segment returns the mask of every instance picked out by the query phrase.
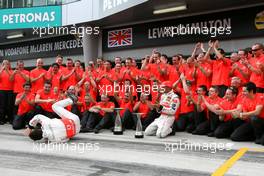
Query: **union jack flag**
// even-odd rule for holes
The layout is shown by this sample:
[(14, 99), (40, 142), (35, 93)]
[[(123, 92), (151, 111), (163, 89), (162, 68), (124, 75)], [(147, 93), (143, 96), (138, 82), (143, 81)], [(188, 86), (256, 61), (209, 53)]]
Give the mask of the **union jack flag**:
[(132, 37), (132, 28), (127, 28), (125, 29), (116, 30), (110, 31), (108, 33), (108, 48), (118, 47), (123, 46), (129, 46), (133, 44)]

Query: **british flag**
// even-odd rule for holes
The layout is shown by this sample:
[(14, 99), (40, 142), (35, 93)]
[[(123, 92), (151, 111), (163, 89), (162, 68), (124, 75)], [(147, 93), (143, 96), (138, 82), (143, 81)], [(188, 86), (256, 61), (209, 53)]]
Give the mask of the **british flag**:
[(110, 31), (108, 33), (108, 48), (118, 47), (123, 46), (129, 46), (133, 44), (132, 29), (133, 28), (127, 28), (125, 29), (116, 30)]

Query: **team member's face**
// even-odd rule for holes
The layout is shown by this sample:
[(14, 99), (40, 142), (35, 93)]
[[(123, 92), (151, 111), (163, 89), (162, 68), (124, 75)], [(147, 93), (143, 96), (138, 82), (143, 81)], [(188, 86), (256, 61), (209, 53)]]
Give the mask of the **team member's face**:
[(75, 62), (75, 67), (80, 67), (81, 65), (81, 63), (79, 62)]
[(60, 57), (59, 56), (56, 60), (56, 64), (57, 63), (60, 65), (64, 64), (63, 63), (63, 59)]
[(232, 100), (233, 99), (233, 95), (231, 90), (229, 89), (227, 89), (225, 95), (225, 96), (228, 100)]
[(144, 102), (145, 100), (146, 102), (147, 96), (147, 95), (143, 93), (141, 93), (140, 100)]
[(121, 70), (121, 64), (116, 64), (115, 66), (116, 70)]
[(205, 57), (204, 53), (200, 53), (197, 58), (198, 61), (203, 61), (204, 59), (204, 55)]
[(72, 60), (68, 60), (67, 63), (67, 67), (73, 67), (73, 61)]
[(180, 62), (180, 58), (178, 57), (173, 57), (172, 60), (172, 64), (174, 65), (178, 65)]
[(96, 62), (98, 66), (99, 64), (99, 66), (103, 64), (102, 60), (101, 59), (97, 59)]
[(246, 87), (243, 87), (242, 90), (242, 94), (247, 97), (249, 96), (249, 93)]
[(111, 70), (111, 64), (109, 62), (105, 62), (104, 65), (105, 69), (109, 70), (110, 68)]
[(231, 86), (238, 87), (240, 86), (240, 79), (236, 77), (232, 77), (234, 78), (231, 78)]
[(263, 49), (260, 49), (262, 48), (258, 45), (253, 45), (252, 47), (252, 51), (255, 56), (259, 56), (260, 55), (263, 53)]
[(101, 94), (101, 101), (104, 102), (108, 102), (108, 98), (107, 95), (103, 94), (102, 96)]
[(239, 51), (238, 53), (238, 57), (241, 59), (246, 59), (246, 56), (244, 51)]
[(129, 100), (129, 94), (127, 93), (125, 93), (124, 98), (125, 102), (128, 102)]
[(197, 94), (200, 95), (205, 95), (205, 90), (204, 92), (203, 88), (198, 87), (197, 90)]
[(121, 64), (121, 58), (116, 57), (115, 60), (115, 64)]
[(48, 93), (48, 91), (49, 93), (51, 89), (51, 85), (49, 84), (44, 84), (44, 91)]
[(132, 65), (131, 60), (126, 60), (125, 63), (127, 67), (128, 65), (128, 67)]
[(87, 80), (84, 84), (84, 88), (87, 89), (91, 88), (90, 87), (90, 84)]
[(74, 86), (70, 86), (68, 90), (68, 93), (71, 94), (75, 94), (75, 87)]
[(56, 73), (59, 71), (59, 67), (56, 65), (54, 65), (53, 68), (53, 72)]
[(216, 97), (217, 95), (217, 91), (213, 88), (211, 87), (209, 90), (209, 96), (212, 97)]
[(37, 67), (42, 67), (43, 65), (44, 64), (42, 59), (38, 59), (37, 61), (37, 65), (36, 63)]
[(27, 85), (25, 86), (24, 87), (24, 91), (26, 92), (30, 92), (31, 90), (31, 86)]
[(236, 53), (232, 53), (230, 57), (232, 62), (237, 62), (239, 59), (238, 54)]
[(22, 62), (18, 62), (17, 64), (17, 68), (23, 70), (24, 68), (24, 63)]
[(160, 60), (159, 54), (155, 54), (154, 53), (153, 58), (155, 62), (158, 60)]
[(165, 64), (167, 63), (167, 59), (163, 56), (161, 58), (161, 62)]

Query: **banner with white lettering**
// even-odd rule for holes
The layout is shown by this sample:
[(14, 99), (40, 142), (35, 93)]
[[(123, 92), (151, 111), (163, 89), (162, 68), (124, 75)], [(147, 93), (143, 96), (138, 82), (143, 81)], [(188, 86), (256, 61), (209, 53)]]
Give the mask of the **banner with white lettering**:
[(6, 58), (11, 60), (26, 59), (32, 59), (42, 57), (56, 57), (58, 54), (70, 56), (70, 55), (83, 54), (82, 41), (78, 39), (73, 38), (75, 37), (74, 36), (68, 35), (69, 36), (65, 36), (42, 39), (24, 42), (6, 45), (0, 45), (0, 59)]
[[(123, 49), (127, 49), (159, 46), (179, 44), (190, 43), (201, 41), (215, 40), (217, 39), (222, 40), (226, 40), (236, 38), (240, 38), (262, 36), (264, 35), (264, 6), (257, 7), (225, 12), (182, 18), (171, 20), (162, 21), (140, 24), (135, 25), (109, 29), (103, 31), (103, 51), (111, 51)], [(112, 39), (110, 35), (109, 37), (110, 31), (113, 32), (122, 30), (127, 28), (131, 28), (131, 41), (134, 42), (130, 45), (120, 45), (116, 47), (112, 47), (109, 44), (109, 40)], [(114, 40), (120, 41), (125, 38), (121, 35), (117, 35)]]

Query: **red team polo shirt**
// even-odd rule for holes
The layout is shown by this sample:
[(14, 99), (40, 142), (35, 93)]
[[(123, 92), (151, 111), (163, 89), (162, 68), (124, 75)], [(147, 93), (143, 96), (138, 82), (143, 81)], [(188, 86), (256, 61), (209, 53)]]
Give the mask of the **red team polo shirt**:
[(8, 70), (10, 71), (10, 76), (4, 69), (3, 71), (0, 75), (0, 90), (13, 90), (13, 82), (9, 80), (11, 75), (13, 72), (12, 70)]
[[(108, 103), (102, 102), (98, 102), (96, 105), (96, 106), (100, 106), (102, 108), (114, 108), (115, 106), (116, 105), (112, 102), (106, 102)], [(102, 116), (106, 115), (105, 114), (105, 112), (101, 110), (100, 109), (99, 114)]]
[[(26, 96), (20, 103), (18, 109), (17, 115), (21, 116), (22, 115), (29, 112), (29, 111), (33, 110), (34, 106), (31, 105), (26, 102), (25, 98), (28, 99), (26, 100), (33, 101), (35, 99), (35, 95), (32, 93), (27, 94)], [(21, 97), (23, 95), (23, 91), (22, 93), (19, 93), (16, 97), (17, 99)]]
[[(43, 89), (41, 91), (40, 89), (37, 93), (39, 96), (40, 94), (40, 99), (56, 99), (56, 97), (53, 92), (54, 91), (50, 91), (50, 93), (46, 94)], [(52, 107), (52, 103), (40, 103), (39, 106), (41, 106), (43, 109), (44, 110), (49, 112), (53, 112)]]
[[(41, 78), (36, 81), (32, 83), (32, 93), (36, 93), (39, 90), (43, 89), (45, 79), (44, 81), (44, 77)], [(44, 74), (42, 73), (46, 74), (46, 70), (44, 69), (40, 69), (36, 68), (30, 71), (30, 76), (31, 80), (33, 77), (34, 79), (38, 77), (42, 74)]]
[(213, 65), (212, 84), (213, 85), (222, 85), (229, 86), (230, 84), (229, 71), (230, 73), (231, 67), (231, 61), (228, 59), (224, 58), (225, 62), (221, 59), (212, 61)]
[[(16, 75), (15, 73), (14, 80), (14, 93), (20, 93), (24, 91), (23, 89), (23, 85), (26, 81), (21, 75), (17, 73)], [(22, 70), (21, 72), (29, 77), (30, 73), (30, 72), (26, 70)]]

